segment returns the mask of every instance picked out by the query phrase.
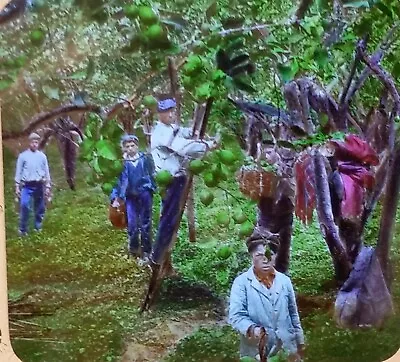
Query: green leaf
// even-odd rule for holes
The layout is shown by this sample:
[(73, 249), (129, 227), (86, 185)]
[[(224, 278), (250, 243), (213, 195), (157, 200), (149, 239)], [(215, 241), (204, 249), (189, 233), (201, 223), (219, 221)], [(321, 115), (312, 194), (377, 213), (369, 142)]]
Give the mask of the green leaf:
[(395, 78), (399, 78), (400, 76), (400, 62), (396, 62), (393, 66), (392, 73)]
[(314, 53), (314, 59), (318, 65), (318, 66), (322, 68), (326, 66), (328, 64), (329, 60), (329, 55), (327, 49), (317, 48)]
[(93, 159), (89, 162), (89, 164), (92, 168), (97, 174), (101, 174), (101, 170), (99, 166), (98, 159), (97, 157)]
[(87, 138), (81, 143), (80, 148), (80, 154), (81, 158), (86, 159), (88, 160), (92, 154), (93, 149), (94, 151), (95, 141), (92, 140)]
[(119, 175), (119, 174), (122, 170), (122, 167), (118, 167), (118, 165), (122, 165), (122, 163), (118, 160), (113, 161), (99, 156), (98, 160), (98, 164), (102, 174), (107, 178), (107, 181), (110, 181)]
[(109, 141), (102, 139), (104, 140), (99, 140), (96, 144), (97, 154), (101, 157), (105, 158), (109, 160), (117, 160), (118, 158), (118, 153), (115, 145)]
[(285, 83), (291, 81), (294, 77), (296, 74), (298, 70), (298, 66), (297, 62), (294, 62), (290, 64), (278, 64), (277, 69), (278, 67), (278, 71), (282, 79)]
[(103, 125), (100, 131), (102, 136), (104, 136), (109, 140), (116, 143), (117, 144), (119, 144), (121, 136), (124, 134), (124, 130), (120, 124), (115, 120), (110, 120)]
[(46, 96), (50, 99), (58, 100), (60, 99), (59, 92), (58, 88), (52, 88), (46, 85), (42, 87), (42, 89)]
[(375, 6), (384, 14), (388, 16), (391, 19), (393, 19), (393, 11), (386, 6), (386, 5), (381, 2), (378, 2)]

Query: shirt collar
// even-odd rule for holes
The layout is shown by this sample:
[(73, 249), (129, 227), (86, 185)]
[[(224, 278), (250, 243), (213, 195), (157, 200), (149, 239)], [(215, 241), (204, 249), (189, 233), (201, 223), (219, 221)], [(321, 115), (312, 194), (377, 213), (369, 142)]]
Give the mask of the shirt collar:
[(264, 285), (269, 289), (270, 289), (274, 281), (276, 275), (276, 271), (275, 268), (272, 268), (271, 272), (270, 272), (266, 275), (260, 276), (262, 275), (257, 274), (253, 266), (253, 271), (255, 276), (258, 281)]

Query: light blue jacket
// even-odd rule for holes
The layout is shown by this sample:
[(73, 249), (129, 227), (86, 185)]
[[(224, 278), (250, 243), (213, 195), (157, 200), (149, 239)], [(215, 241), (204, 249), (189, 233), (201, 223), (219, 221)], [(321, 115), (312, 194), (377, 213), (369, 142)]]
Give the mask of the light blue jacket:
[(231, 289), (229, 311), (229, 322), (233, 328), (239, 332), (241, 336), (240, 347), (240, 357), (247, 356), (254, 357), (259, 353), (258, 348), (258, 341), (249, 339), (246, 335), (249, 327), (254, 324), (265, 328), (268, 335), (267, 344), (267, 354), (274, 355), (280, 347), (290, 354), (296, 353), (298, 344), (304, 344), (304, 336), (299, 317), (293, 287), (289, 277), (277, 271), (273, 284), (270, 289), (266, 288), (263, 284), (259, 282), (254, 273), (252, 266), (249, 270), (241, 274), (235, 279)]

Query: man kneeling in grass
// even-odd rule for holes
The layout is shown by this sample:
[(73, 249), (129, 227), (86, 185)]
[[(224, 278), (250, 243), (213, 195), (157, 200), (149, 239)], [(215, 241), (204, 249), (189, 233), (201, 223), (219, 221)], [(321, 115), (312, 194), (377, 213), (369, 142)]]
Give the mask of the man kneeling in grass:
[(264, 351), (267, 356), (272, 357), (282, 350), (289, 354), (289, 361), (297, 361), (302, 359), (304, 354), (304, 336), (300, 321), (296, 303), (294, 290), (290, 278), (274, 269), (274, 265), (278, 246), (277, 241), (272, 239), (270, 234), (267, 230), (257, 227), (247, 241), (248, 251), (252, 258), (252, 265), (248, 270), (237, 277), (233, 283), (230, 296), (229, 317), (229, 323), (241, 334), (240, 349), (240, 357), (248, 356), (259, 359), (259, 346), (262, 335), (266, 332)]

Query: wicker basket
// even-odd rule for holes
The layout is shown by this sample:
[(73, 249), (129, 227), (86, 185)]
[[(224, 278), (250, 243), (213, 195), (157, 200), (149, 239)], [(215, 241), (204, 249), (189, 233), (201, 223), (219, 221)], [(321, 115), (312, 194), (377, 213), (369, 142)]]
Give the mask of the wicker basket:
[(118, 207), (113, 207), (111, 204), (109, 207), (109, 219), (111, 223), (115, 228), (122, 229), (126, 227), (127, 225), (127, 221), (125, 204), (122, 202), (120, 202), (120, 206)]
[(257, 201), (263, 198), (272, 197), (275, 195), (277, 187), (279, 183), (280, 179), (275, 173), (266, 171), (261, 168), (262, 167), (257, 168), (253, 167), (251, 168), (244, 166), (239, 171), (237, 177), (239, 184), (239, 188), (242, 193), (253, 200)]

